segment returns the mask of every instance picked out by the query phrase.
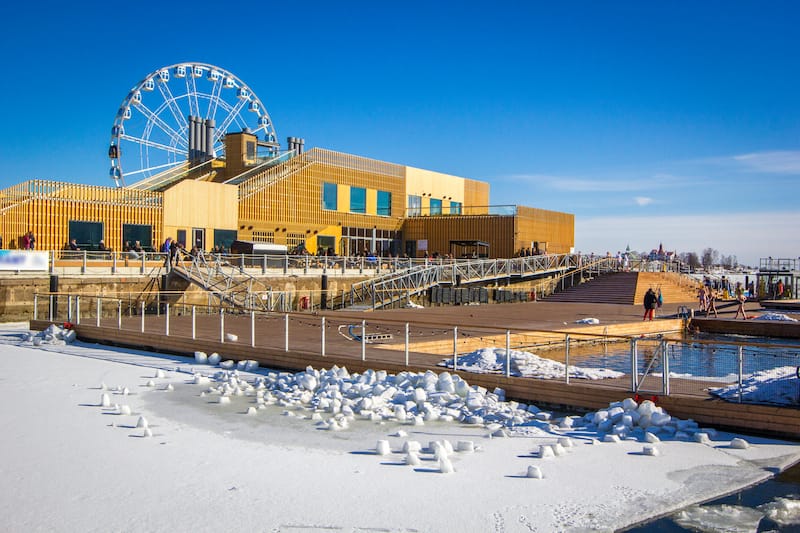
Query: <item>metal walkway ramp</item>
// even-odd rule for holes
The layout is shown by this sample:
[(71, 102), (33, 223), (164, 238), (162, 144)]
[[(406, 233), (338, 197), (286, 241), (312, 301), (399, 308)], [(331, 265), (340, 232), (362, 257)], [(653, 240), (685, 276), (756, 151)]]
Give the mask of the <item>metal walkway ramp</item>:
[(523, 257), (508, 259), (460, 260), (413, 267), (355, 284), (351, 287), (350, 301), (345, 304), (349, 307), (358, 307), (376, 309), (402, 301), (425, 291), (431, 287), (444, 284), (455, 285), (488, 283), (506, 279), (520, 281), (553, 274), (564, 273), (577, 268), (576, 257), (572, 255), (548, 255)]
[(169, 272), (205, 290), (219, 301), (221, 305), (226, 305), (243, 311), (284, 312), (290, 310), (290, 304), (287, 300), (285, 292), (275, 291), (256, 278), (248, 274), (239, 266), (231, 264), (222, 256), (201, 253), (194, 256), (182, 250), (178, 257), (177, 264), (171, 267)]

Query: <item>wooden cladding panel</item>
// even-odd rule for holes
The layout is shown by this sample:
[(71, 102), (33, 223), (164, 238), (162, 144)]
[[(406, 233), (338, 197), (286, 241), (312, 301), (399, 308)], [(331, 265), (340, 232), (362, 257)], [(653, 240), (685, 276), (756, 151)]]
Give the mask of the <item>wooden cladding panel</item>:
[[(278, 229), (281, 234), (293, 232), (314, 232), (332, 226), (358, 227), (383, 230), (398, 230), (404, 212), (404, 182), (401, 178), (317, 162), (313, 162), (285, 178), (277, 180), (239, 202), (239, 224), (253, 227), (253, 231), (274, 231)], [(350, 187), (362, 187), (371, 191), (380, 190), (392, 193), (391, 216), (378, 216), (374, 214), (360, 214), (322, 209), (322, 190), (324, 182)], [(282, 235), (276, 235), (276, 242), (281, 242)]]
[(553, 254), (569, 253), (574, 246), (574, 215), (567, 213), (529, 207), (517, 206), (517, 240), (515, 244), (515, 252), (522, 248), (527, 248), (531, 246), (531, 242), (547, 242), (547, 252)]
[(450, 253), (450, 240), (478, 240), (491, 243), (489, 251), (489, 257), (512, 257), (514, 250), (515, 241), (513, 216), (465, 216), (456, 216), (417, 217), (405, 220), (403, 226), (403, 236), (406, 241), (428, 239), (428, 252)]
[(4, 190), (2, 194), (4, 201), (1, 232), (5, 248), (18, 248), (22, 246), (21, 236), (28, 231), (33, 231), (37, 239), (37, 250), (62, 249), (69, 240), (69, 221), (103, 222), (105, 244), (119, 251), (122, 246), (122, 224), (147, 224), (153, 228), (154, 242), (161, 237), (162, 211), (162, 194), (154, 192), (65, 183), (42, 180), (32, 180)]

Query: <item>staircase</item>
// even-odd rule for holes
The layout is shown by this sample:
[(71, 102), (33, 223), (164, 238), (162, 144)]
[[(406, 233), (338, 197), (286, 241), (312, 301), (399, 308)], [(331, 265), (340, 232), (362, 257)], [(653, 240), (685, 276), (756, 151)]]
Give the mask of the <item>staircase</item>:
[(675, 273), (627, 272), (621, 272), (602, 275), (546, 297), (547, 302), (574, 302), (597, 303), (626, 304), (630, 305), (642, 303), (645, 293), (650, 286), (656, 289), (661, 288), (664, 301), (671, 303), (693, 302), (696, 298), (697, 284), (692, 281)]

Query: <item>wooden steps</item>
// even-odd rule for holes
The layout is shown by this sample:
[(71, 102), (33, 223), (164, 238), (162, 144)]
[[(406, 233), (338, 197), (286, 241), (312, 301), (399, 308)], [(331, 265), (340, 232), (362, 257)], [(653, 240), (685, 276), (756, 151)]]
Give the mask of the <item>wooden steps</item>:
[(642, 304), (644, 295), (649, 287), (656, 289), (660, 288), (665, 302), (676, 303), (690, 303), (696, 300), (697, 283), (690, 278), (674, 273), (646, 272), (619, 272), (603, 275), (547, 297), (545, 300), (549, 302), (576, 302), (626, 304)]

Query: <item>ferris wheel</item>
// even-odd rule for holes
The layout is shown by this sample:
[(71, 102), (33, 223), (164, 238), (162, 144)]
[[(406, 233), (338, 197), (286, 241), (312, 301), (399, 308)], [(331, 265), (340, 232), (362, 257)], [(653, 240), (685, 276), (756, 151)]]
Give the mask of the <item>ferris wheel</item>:
[[(108, 155), (111, 161), (110, 176), (119, 187), (186, 165), (200, 147), (207, 158), (219, 156), (224, 152), (223, 137), (230, 132), (248, 131), (256, 135), (260, 142), (276, 152), (279, 147), (273, 124), (262, 102), (249, 87), (233, 74), (216, 66), (200, 63), (181, 63), (157, 69), (132, 88), (121, 104), (114, 121)], [(200, 136), (198, 125), (204, 125), (202, 147), (192, 138)]]

